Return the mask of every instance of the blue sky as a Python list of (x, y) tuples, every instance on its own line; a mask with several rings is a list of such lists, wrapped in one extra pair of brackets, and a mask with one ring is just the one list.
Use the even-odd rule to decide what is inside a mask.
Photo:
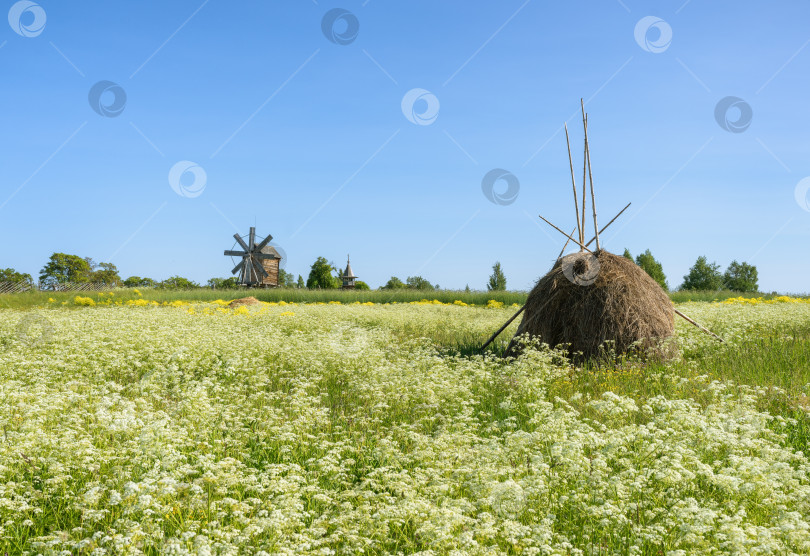
[[(349, 252), (355, 273), (375, 288), (392, 276), (421, 275), (443, 287), (483, 289), (494, 261), (501, 261), (511, 289), (527, 289), (550, 267), (565, 239), (538, 218), (539, 213), (569, 231), (575, 223), (563, 122), (568, 122), (578, 183), (582, 172), (582, 130), (578, 99), (585, 98), (600, 223), (605, 223), (629, 201), (632, 207), (601, 237), (610, 252), (652, 250), (675, 287), (700, 254), (724, 267), (734, 259), (758, 266), (762, 291), (810, 292), (808, 177), (810, 173), (810, 112), (807, 108), (810, 4), (805, 2), (749, 3), (709, 0), (564, 2), (505, 0), (501, 2), (280, 1), (60, 2), (3, 2), (11, 21), (0, 28), (0, 112), (3, 126), (0, 135), (0, 265), (36, 275), (52, 252), (73, 253), (115, 263), (124, 277), (135, 274), (160, 279), (177, 274), (201, 281), (229, 274), (233, 264), (221, 253), (254, 224), (259, 234), (272, 234), (287, 256), (286, 270), (305, 276), (318, 255), (343, 265)], [(493, 169), (504, 169), (519, 181), (518, 197), (494, 203), (482, 192), (482, 179)], [(714, 109), (726, 96), (739, 98), (717, 120)], [(91, 89), (102, 80), (104, 93), (90, 102)], [(181, 180), (169, 183), (169, 172), (177, 165)], [(507, 187), (502, 179), (494, 184), (496, 199)], [(193, 163), (199, 175), (181, 171)]]

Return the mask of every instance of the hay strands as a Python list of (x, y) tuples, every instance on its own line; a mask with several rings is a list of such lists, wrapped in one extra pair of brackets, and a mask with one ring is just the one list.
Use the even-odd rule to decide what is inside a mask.
[(684, 319), (698, 328), (704, 332), (712, 336), (718, 340), (722, 343), (726, 342), (720, 337), (701, 325), (680, 311), (673, 308), (673, 311)]

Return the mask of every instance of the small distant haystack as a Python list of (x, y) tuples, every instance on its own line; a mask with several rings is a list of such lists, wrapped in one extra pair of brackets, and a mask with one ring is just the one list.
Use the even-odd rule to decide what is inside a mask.
[(629, 259), (601, 250), (592, 255), (584, 252), (576, 253), (558, 259), (552, 269), (539, 280), (528, 296), (524, 316), (512, 341), (507, 350), (507, 355), (516, 355), (519, 347), (515, 339), (524, 333), (552, 346), (567, 344), (571, 354), (581, 353), (586, 358), (598, 356), (606, 346), (605, 342), (618, 353), (626, 352), (637, 340), (642, 348), (657, 351), (661, 339), (674, 335), (674, 311), (668, 295), (646, 272)]
[(241, 306), (247, 306), (260, 305), (261, 303), (259, 300), (252, 296), (236, 299), (235, 299), (228, 303), (229, 307), (233, 308)]

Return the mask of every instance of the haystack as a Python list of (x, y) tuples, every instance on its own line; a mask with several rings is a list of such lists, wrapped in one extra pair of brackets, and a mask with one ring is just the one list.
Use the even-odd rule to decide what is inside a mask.
[(526, 334), (552, 346), (566, 344), (571, 355), (580, 353), (586, 358), (600, 355), (605, 348), (612, 348), (618, 353), (624, 353), (635, 343), (645, 351), (652, 350), (658, 353), (661, 339), (674, 335), (674, 314), (672, 304), (667, 294), (644, 270), (627, 258), (601, 250), (594, 253), (576, 253), (558, 259), (552, 269), (539, 280), (528, 296), (523, 318), (514, 337), (507, 350), (507, 355), (516, 355), (520, 348), (515, 338)]
[(245, 305), (250, 306), (262, 304), (259, 300), (252, 296), (246, 297), (232, 300), (228, 305), (232, 308)]
[[(629, 259), (609, 253), (601, 247), (600, 236), (630, 205), (626, 206), (600, 230), (598, 225), (588, 137), (588, 119), (581, 99), (584, 140), (581, 204), (574, 169), (567, 124), (565, 128), (576, 220), (576, 226), (569, 235), (541, 215), (543, 220), (567, 239), (551, 270), (539, 280), (528, 296), (526, 304), (483, 344), (482, 351), (524, 311), (524, 317), (506, 351), (506, 355), (517, 355), (521, 345), (517, 337), (526, 334), (554, 347), (567, 344), (570, 355), (591, 358), (612, 349), (618, 354), (626, 352), (635, 344), (644, 352), (654, 351), (656, 355), (671, 356), (673, 343), (661, 341), (674, 335), (674, 314), (678, 315), (719, 340), (723, 340), (673, 307), (667, 293), (639, 266)], [(589, 185), (594, 237), (586, 243), (586, 225), (587, 185)], [(570, 241), (581, 249), (563, 257)], [(595, 241), (595, 251), (588, 248)]]

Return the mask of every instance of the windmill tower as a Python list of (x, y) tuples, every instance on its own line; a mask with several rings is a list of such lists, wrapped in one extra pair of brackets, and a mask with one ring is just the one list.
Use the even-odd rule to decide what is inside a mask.
[(270, 234), (257, 243), (257, 236), (255, 232), (255, 227), (251, 227), (246, 240), (238, 234), (234, 234), (234, 238), (241, 250), (233, 249), (224, 251), (224, 255), (241, 259), (232, 270), (232, 274), (239, 275), (240, 284), (247, 287), (279, 287), (279, 265), (281, 257), (277, 250), (268, 243), (273, 239)]

